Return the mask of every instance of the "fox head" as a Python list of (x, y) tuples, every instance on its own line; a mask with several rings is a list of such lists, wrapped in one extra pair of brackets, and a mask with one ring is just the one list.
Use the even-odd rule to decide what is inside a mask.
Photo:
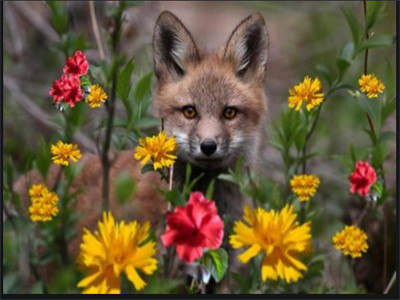
[(157, 86), (154, 98), (154, 103), (160, 118), (164, 119), (164, 128), (167, 133), (176, 136), (178, 147), (178, 157), (204, 169), (222, 168), (232, 166), (240, 155), (249, 161), (253, 161), (257, 156), (261, 138), (261, 130), (265, 116), (267, 102), (264, 89), (265, 83), (268, 46), (268, 36), (265, 21), (262, 15), (257, 13), (245, 18), (234, 30), (223, 48), (216, 52), (208, 53), (199, 50), (188, 30), (176, 16), (166, 10), (159, 17), (155, 25), (153, 41), (154, 67), (157, 80)]

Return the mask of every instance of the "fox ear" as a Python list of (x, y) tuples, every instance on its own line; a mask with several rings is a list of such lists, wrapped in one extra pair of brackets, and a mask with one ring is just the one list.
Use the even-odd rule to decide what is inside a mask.
[(268, 33), (264, 17), (259, 13), (255, 13), (242, 21), (233, 31), (225, 47), (224, 55), (224, 59), (230, 62), (234, 67), (237, 76), (244, 79), (249, 79), (255, 76), (263, 79), (265, 75), (268, 50)]
[(172, 76), (172, 78), (181, 77), (186, 74), (188, 64), (198, 61), (199, 57), (198, 50), (192, 37), (189, 32), (179, 19), (175, 15), (168, 11), (164, 11), (160, 15), (156, 23), (154, 31), (153, 40), (154, 64), (155, 72), (156, 76), (160, 79)]

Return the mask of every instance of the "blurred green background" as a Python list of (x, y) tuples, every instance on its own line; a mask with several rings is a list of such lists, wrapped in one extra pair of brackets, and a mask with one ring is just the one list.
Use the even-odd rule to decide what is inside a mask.
[[(211, 50), (222, 46), (237, 23), (252, 12), (260, 11), (266, 18), (269, 32), (270, 44), (266, 89), (269, 101), (269, 110), (262, 170), (270, 178), (279, 183), (285, 181), (280, 153), (267, 143), (272, 135), (272, 122), (287, 104), (288, 89), (302, 80), (305, 75), (316, 76), (316, 65), (324, 64), (330, 68), (335, 69), (335, 60), (343, 44), (351, 40), (351, 34), (340, 7), (347, 6), (363, 22), (363, 1), (289, 1), (190, 2), (143, 2), (128, 9), (123, 26), (122, 49), (127, 57), (135, 56), (136, 70), (143, 74), (152, 70), (151, 38), (155, 20), (161, 11), (170, 10), (178, 16), (192, 33), (197, 44)], [(38, 150), (43, 140), (48, 141), (58, 129), (51, 121), (58, 116), (48, 93), (53, 81), (59, 77), (64, 58), (57, 48), (58, 36), (52, 26), (48, 7), (41, 1), (4, 2), (3, 56), (4, 68), (3, 112), (4, 120), (4, 156), (11, 159), (17, 173), (21, 174), (27, 171), (31, 158)], [(371, 276), (381, 263), (380, 251), (371, 251), (363, 263), (356, 267), (357, 284), (343, 279), (349, 270), (338, 267), (341, 258), (331, 245), (331, 237), (358, 207), (350, 202), (347, 172), (332, 155), (347, 153), (352, 143), (358, 151), (369, 146), (369, 138), (362, 130), (367, 125), (364, 113), (347, 92), (339, 92), (327, 102), (309, 147), (321, 155), (311, 160), (308, 169), (322, 178), (322, 184), (312, 206), (322, 209), (315, 220), (314, 233), (317, 248), (326, 250), (329, 254), (324, 266), (324, 285), (332, 288), (327, 292), (358, 292), (379, 290), (380, 273)], [(71, 30), (80, 35), (79, 43), (89, 48), (86, 52), (89, 62), (99, 60), (91, 25), (88, 2), (73, 1), (65, 3)], [(394, 89), (395, 80), (388, 75), (395, 66), (395, 46), (370, 50), (369, 70), (381, 78), (387, 87)], [(103, 115), (100, 110), (91, 114), (92, 119), (85, 122), (78, 141), (84, 151), (96, 152), (92, 133)], [(387, 2), (386, 16), (373, 31), (395, 36), (396, 17), (395, 1)], [(96, 2), (96, 12), (100, 27), (105, 32), (112, 26), (107, 10), (108, 1)], [(346, 74), (346, 81), (356, 86), (363, 69), (363, 58), (361, 54)], [(390, 145), (390, 157), (386, 163), (388, 185), (395, 186), (395, 140)], [(391, 271), (395, 264), (395, 229), (391, 227), (390, 235), (393, 242), (390, 249)], [(393, 113), (384, 127), (395, 132), (395, 115)], [(10, 253), (9, 259), (21, 260), (17, 253)], [(12, 240), (5, 239), (4, 243), (12, 249)], [(123, 105), (117, 108), (117, 114), (123, 114)], [(379, 237), (380, 222), (374, 234)]]

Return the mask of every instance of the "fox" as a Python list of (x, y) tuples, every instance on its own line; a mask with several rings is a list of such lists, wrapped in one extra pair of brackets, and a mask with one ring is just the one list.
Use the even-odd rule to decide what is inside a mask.
[[(178, 17), (168, 11), (164, 11), (159, 16), (155, 24), (152, 43), (154, 57), (154, 70), (156, 81), (153, 96), (153, 102), (157, 116), (163, 121), (163, 130), (170, 136), (175, 136), (177, 144), (177, 158), (175, 163), (172, 182), (174, 186), (184, 181), (187, 163), (191, 165), (193, 179), (202, 174), (193, 189), (205, 193), (210, 183), (215, 182), (213, 198), (221, 215), (240, 216), (243, 205), (247, 201), (236, 184), (219, 179), (219, 175), (234, 167), (239, 158), (243, 158), (244, 164), (252, 169), (259, 165), (263, 142), (263, 130), (267, 112), (267, 97), (265, 91), (268, 49), (268, 34), (265, 18), (259, 13), (252, 14), (240, 22), (232, 32), (224, 46), (215, 51), (207, 51), (198, 47), (189, 31)], [(145, 221), (149, 220), (153, 228), (160, 228), (162, 217), (168, 209), (167, 202), (157, 189), (168, 185), (156, 172), (141, 173), (142, 166), (133, 157), (133, 150), (119, 152), (110, 151), (109, 155), (112, 162), (110, 174), (110, 193), (109, 208), (118, 219)], [(99, 156), (93, 153), (83, 153), (81, 160), (82, 168), (79, 174), (70, 187), (70, 193), (79, 192), (73, 205), (75, 210), (83, 213), (84, 217), (77, 224), (77, 235), (68, 242), (68, 250), (73, 256), (77, 253), (82, 233), (82, 228), (95, 229), (101, 216), (102, 166)], [(49, 187), (54, 186), (61, 166), (52, 164), (47, 177), (43, 179), (37, 171), (31, 171), (17, 180), (13, 188), (19, 193), (26, 213), (29, 205), (28, 191), (30, 184), (46, 182)], [(122, 206), (117, 203), (115, 185), (116, 180), (124, 171), (136, 181), (136, 191), (133, 197)]]

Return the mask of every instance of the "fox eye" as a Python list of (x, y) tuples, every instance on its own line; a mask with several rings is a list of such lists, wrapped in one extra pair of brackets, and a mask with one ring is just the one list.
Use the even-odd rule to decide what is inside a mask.
[(194, 119), (192, 118), (196, 117), (197, 113), (196, 109), (192, 106), (184, 106), (182, 110), (185, 117), (189, 119)]
[(232, 107), (229, 107), (225, 108), (224, 112), (224, 116), (225, 118), (230, 120), (231, 119), (232, 119), (236, 116), (237, 112), (236, 108)]

